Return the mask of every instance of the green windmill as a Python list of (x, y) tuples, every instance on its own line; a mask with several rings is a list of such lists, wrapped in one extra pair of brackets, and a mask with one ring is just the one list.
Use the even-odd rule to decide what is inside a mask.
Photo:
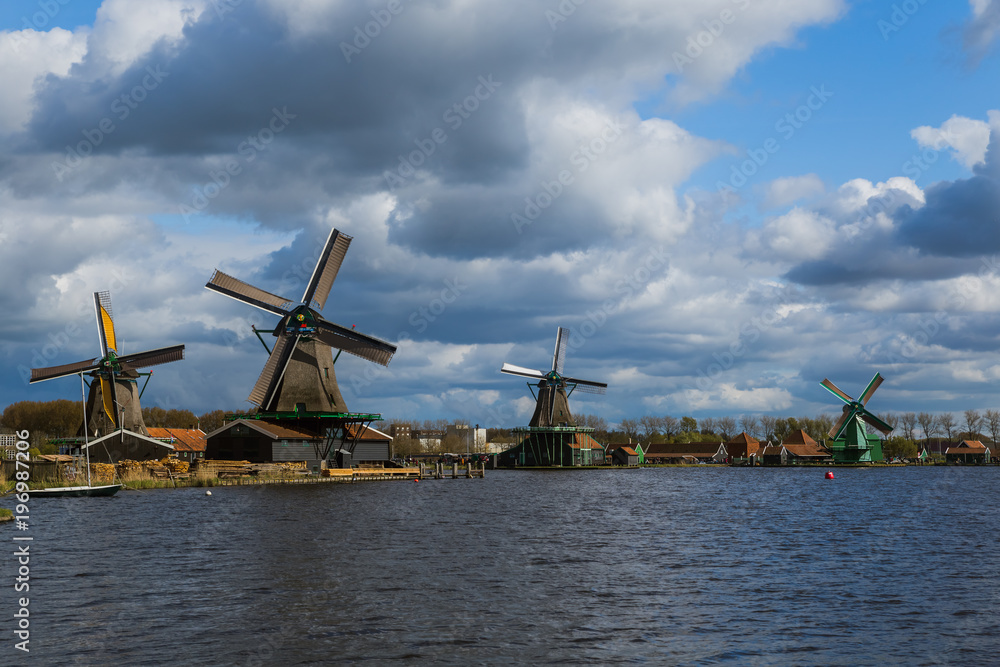
[(891, 426), (866, 409), (866, 405), (883, 380), (880, 374), (876, 374), (857, 401), (838, 388), (828, 379), (824, 379), (820, 384), (845, 403), (842, 416), (829, 432), (831, 439), (827, 443), (836, 463), (874, 462), (883, 460), (881, 437), (877, 434), (868, 434), (864, 425), (869, 424), (883, 435), (887, 435), (893, 430)]

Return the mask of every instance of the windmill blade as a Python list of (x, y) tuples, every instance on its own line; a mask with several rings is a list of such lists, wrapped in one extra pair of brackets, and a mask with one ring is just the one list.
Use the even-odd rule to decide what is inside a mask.
[(322, 319), (317, 319), (317, 332), (312, 335), (327, 345), (382, 365), (387, 366), (396, 350), (396, 346), (377, 338), (335, 324)]
[[(584, 393), (597, 394), (602, 395), (606, 393), (606, 387), (595, 386), (588, 384), (576, 384), (574, 391), (578, 391)], [(571, 383), (573, 382), (567, 378), (567, 383)]]
[(71, 375), (75, 375), (84, 372), (95, 370), (100, 367), (97, 358), (89, 360), (71, 363), (63, 365), (37, 369), (31, 369), (31, 377), (28, 384)]
[(248, 399), (262, 409), (266, 410), (271, 401), (277, 388), (281, 381), (293, 354), (298, 340), (297, 336), (279, 336)]
[(99, 379), (102, 395), (102, 401), (105, 412), (111, 421), (112, 426), (117, 427), (117, 404), (115, 392), (115, 385), (112, 375), (111, 379), (101, 375)]
[(821, 383), (826, 389), (846, 403), (850, 403), (854, 401), (850, 396), (838, 388), (828, 379), (824, 379)]
[(546, 375), (539, 371), (518, 366), (504, 362), (500, 372), (514, 375), (538, 379), (543, 379)]
[(603, 394), (605, 393), (608, 385), (604, 383), (582, 380), (568, 377), (564, 377), (565, 382), (574, 384), (577, 386), (576, 390), (586, 393)]
[(289, 314), (288, 308), (295, 305), (286, 298), (275, 295), (243, 282), (216, 269), (214, 274), (205, 287), (234, 299), (280, 316)]
[(136, 353), (119, 357), (123, 370), (133, 370), (162, 364), (184, 359), (184, 345), (175, 345), (177, 346), (166, 347), (144, 352)]
[(322, 251), (303, 295), (302, 302), (307, 305), (314, 301), (318, 304), (319, 310), (323, 309), (333, 283), (351, 242), (352, 237), (333, 229), (330, 234)]
[(109, 350), (117, 351), (117, 345), (111, 306), (110, 292), (94, 292), (96, 316), (101, 349), (103, 357), (107, 357)]
[(827, 434), (833, 439), (837, 439), (841, 436), (841, 432), (844, 428), (849, 418), (853, 413), (850, 408), (850, 406), (845, 406), (841, 417)]
[(888, 435), (893, 429), (893, 427), (866, 410), (864, 410), (859, 413), (863, 420), (884, 435)]
[(874, 393), (884, 380), (880, 374), (881, 373), (876, 373), (872, 380), (859, 399), (859, 401), (862, 405), (866, 405)]
[(569, 332), (561, 326), (557, 331), (557, 335), (552, 366), (552, 370), (562, 375), (564, 357), (569, 338)]

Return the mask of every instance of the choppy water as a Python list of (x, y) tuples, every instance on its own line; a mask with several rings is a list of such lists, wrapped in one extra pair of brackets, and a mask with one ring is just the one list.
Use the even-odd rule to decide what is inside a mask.
[[(183, 664), (222, 665), (370, 663), (505, 664), (997, 664), (1000, 660), (1000, 564), (997, 468), (838, 469), (832, 482), (818, 469), (666, 469), (546, 472), (495, 471), (482, 480), (221, 488), (128, 492), (111, 499), (32, 500), (31, 656), (14, 651), (12, 633), (3, 632), (0, 664)], [(3, 618), (13, 613), (14, 556), (3, 556)], [(0, 536), (10, 544), (14, 529), (3, 527)]]

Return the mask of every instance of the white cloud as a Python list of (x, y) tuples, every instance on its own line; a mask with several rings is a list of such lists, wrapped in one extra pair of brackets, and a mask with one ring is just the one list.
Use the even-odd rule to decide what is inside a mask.
[(824, 193), (826, 189), (821, 178), (813, 173), (800, 176), (787, 177), (775, 179), (766, 185), (765, 192), (764, 208), (779, 208), (803, 199), (810, 199)]
[[(946, 146), (952, 149), (954, 158), (965, 167), (970, 169), (974, 166), (984, 162), (990, 138), (990, 126), (988, 122), (953, 115), (938, 128), (923, 125), (911, 131), (911, 135), (922, 148), (931, 148), (935, 150), (943, 150)], [(991, 110), (991, 114), (998, 113)]]
[(51, 74), (62, 76), (67, 74), (74, 63), (79, 63), (86, 53), (87, 35), (85, 31), (71, 32), (58, 27), (46, 32), (27, 30), (0, 33), (0, 87), (3, 91), (3, 102), (0, 106), (0, 135), (20, 130), (29, 119), (34, 105), (35, 82), (41, 77)]

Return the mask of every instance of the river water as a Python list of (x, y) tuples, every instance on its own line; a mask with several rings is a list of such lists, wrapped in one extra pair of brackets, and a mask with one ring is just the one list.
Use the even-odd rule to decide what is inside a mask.
[[(997, 493), (998, 468), (836, 469), (836, 480), (826, 480), (822, 469), (747, 469), (700, 466), (638, 470), (488, 471), (486, 479), (218, 488), (124, 492), (111, 499), (32, 499), (30, 531), (0, 528), (0, 539), (31, 535), (30, 656), (14, 650), (12, 633), (4, 630), (0, 664), (228, 665), (413, 664), (873, 664), (997, 664), (1000, 659), (1000, 517)], [(15, 556), (3, 557), (5, 619), (14, 612)]]

